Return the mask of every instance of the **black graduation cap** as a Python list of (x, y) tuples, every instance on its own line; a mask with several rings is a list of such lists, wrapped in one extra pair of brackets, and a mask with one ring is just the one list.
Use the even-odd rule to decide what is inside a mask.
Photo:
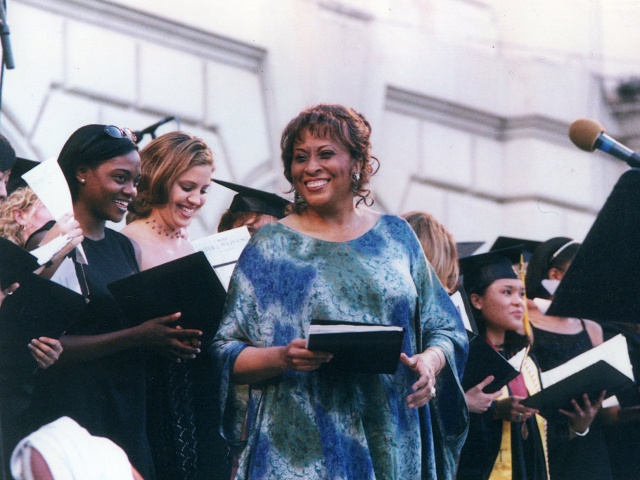
[(228, 182), (214, 179), (213, 181), (238, 193), (234, 197), (229, 209), (231, 212), (255, 212), (270, 215), (280, 219), (284, 217), (286, 208), (290, 205), (289, 201), (275, 194)]
[(458, 259), (470, 256), (478, 250), (486, 242), (480, 241), (475, 242), (458, 242), (456, 243), (458, 255)]
[(40, 162), (17, 157), (16, 162), (12, 168), (8, 183), (7, 184), (7, 194), (9, 195), (14, 191), (19, 188), (26, 187), (27, 185), (26, 181), (21, 176), (30, 170), (40, 164)]
[(585, 318), (603, 322), (615, 321), (640, 323), (640, 210), (640, 169), (630, 169), (621, 176), (600, 212), (557, 289), (552, 303), (546, 315)]
[(538, 246), (542, 244), (542, 242), (533, 240), (510, 237), (500, 236), (495, 241), (489, 250), (489, 251), (493, 251), (518, 246), (522, 246), (522, 252), (524, 257), (524, 261), (529, 261), (531, 256)]
[(519, 262), (520, 257), (522, 250), (522, 246), (517, 246), (462, 258), (459, 261), (461, 274), (463, 275), (463, 285), (465, 290), (469, 295), (477, 292), (487, 287), (496, 280), (506, 278), (519, 278), (514, 270), (512, 265)]

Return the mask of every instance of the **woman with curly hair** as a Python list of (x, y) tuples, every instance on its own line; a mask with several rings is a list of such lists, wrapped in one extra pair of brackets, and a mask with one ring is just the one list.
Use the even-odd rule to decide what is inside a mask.
[[(370, 126), (365, 117), (351, 108), (338, 105), (318, 105), (303, 111), (286, 126), (281, 139), (284, 173), (295, 191), (294, 212), (280, 221), (262, 227), (254, 235), (238, 260), (229, 289), (224, 318), (211, 350), (223, 369), (221, 403), (226, 437), (237, 442), (240, 451), (237, 478), (364, 478), (453, 478), (456, 461), (466, 433), (468, 411), (457, 379), (467, 354), (467, 338), (458, 313), (425, 258), (421, 247), (409, 225), (399, 217), (381, 214), (369, 208), (373, 201), (367, 187), (378, 161), (370, 154)], [(402, 326), (406, 332), (395, 374), (335, 372), (322, 367), (333, 359), (330, 353), (307, 350), (305, 336), (312, 319)], [(244, 413), (234, 410), (235, 386), (248, 384), (251, 391), (244, 430)]]
[(25, 246), (30, 236), (53, 218), (49, 212), (30, 187), (24, 187), (16, 190), (9, 195), (5, 201), (0, 206), (0, 236), (4, 237), (21, 246)]

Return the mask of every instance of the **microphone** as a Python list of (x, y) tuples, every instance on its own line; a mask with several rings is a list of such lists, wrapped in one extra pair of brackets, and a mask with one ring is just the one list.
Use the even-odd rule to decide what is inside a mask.
[(596, 121), (591, 119), (578, 119), (572, 123), (569, 129), (569, 137), (574, 144), (579, 148), (592, 153), (596, 148), (619, 159), (625, 161), (629, 166), (637, 168), (640, 167), (640, 156), (630, 149), (617, 141), (605, 133), (604, 127)]
[(177, 121), (176, 116), (170, 116), (165, 118), (154, 124), (147, 127), (142, 130), (133, 132), (136, 137), (138, 142), (140, 141), (145, 134), (150, 134), (154, 140), (156, 137), (155, 130), (159, 127), (171, 121)]

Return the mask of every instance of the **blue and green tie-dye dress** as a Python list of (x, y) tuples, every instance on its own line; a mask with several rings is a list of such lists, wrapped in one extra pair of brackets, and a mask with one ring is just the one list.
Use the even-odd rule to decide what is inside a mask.
[[(458, 455), (466, 434), (468, 415), (458, 380), (466, 360), (467, 337), (458, 314), (428, 263), (412, 230), (402, 218), (383, 214), (374, 227), (359, 238), (346, 242), (329, 242), (307, 236), (278, 223), (262, 227), (250, 241), (237, 264), (229, 290), (224, 319), (211, 350), (222, 368), (222, 407), (224, 436), (237, 441), (245, 430), (246, 443), (239, 458), (238, 479), (386, 479), (453, 478)], [(418, 307), (423, 348), (436, 345), (445, 352), (449, 366), (439, 376), (436, 397), (422, 415), (405, 404), (417, 375), (400, 363), (395, 374), (331, 374), (322, 370), (308, 373), (289, 371), (278, 377), (251, 386), (248, 407), (242, 410), (238, 394), (240, 389), (229, 380), (237, 355), (248, 345), (260, 347), (284, 346), (297, 338), (303, 338), (311, 319), (327, 319), (403, 326), (406, 332), (403, 351), (410, 356), (416, 353), (414, 316)]]

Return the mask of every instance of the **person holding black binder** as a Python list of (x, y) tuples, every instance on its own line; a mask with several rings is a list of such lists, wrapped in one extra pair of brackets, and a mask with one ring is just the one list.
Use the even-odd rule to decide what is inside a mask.
[(84, 235), (82, 245), (87, 258), (87, 264), (74, 255), (76, 278), (88, 303), (83, 316), (60, 338), (64, 351), (56, 365), (45, 371), (36, 387), (30, 413), (33, 430), (62, 416), (70, 416), (93, 435), (107, 437), (124, 449), (132, 463), (145, 479), (154, 479), (154, 471), (146, 431), (145, 354), (147, 349), (158, 350), (181, 359), (191, 359), (199, 349), (187, 343), (198, 336), (198, 331), (176, 329), (168, 325), (180, 317), (178, 313), (147, 321), (139, 325), (129, 324), (106, 285), (139, 271), (133, 246), (127, 236), (106, 227), (106, 221), (117, 222), (122, 220), (131, 201), (135, 198), (140, 174), (140, 157), (131, 131), (111, 125), (93, 125), (83, 126), (72, 134), (61, 150), (58, 161), (70, 191), (75, 215)]
[[(188, 239), (187, 229), (206, 202), (211, 184), (214, 162), (211, 150), (201, 139), (184, 132), (174, 131), (160, 136), (149, 143), (141, 152), (141, 177), (137, 196), (129, 206), (128, 224), (122, 231), (136, 246), (140, 268), (144, 271), (196, 252)], [(183, 362), (154, 355), (149, 358), (147, 382), (148, 390), (148, 432), (158, 480), (213, 479), (224, 470), (223, 465), (215, 465), (214, 443), (218, 436), (213, 422), (213, 401), (209, 398), (214, 390), (213, 369), (207, 356), (198, 355), (195, 359)], [(200, 348), (200, 341), (192, 345)]]
[[(466, 398), (471, 412), (469, 434), (462, 451), (457, 476), (458, 480), (471, 480), (488, 479), (503, 472), (507, 478), (527, 480), (549, 480), (547, 461), (546, 421), (533, 410), (522, 405), (519, 401), (541, 389), (538, 368), (531, 358), (526, 356), (522, 359), (520, 374), (496, 392), (483, 391), (495, 378), (490, 376), (466, 392)], [(512, 265), (517, 262), (522, 249), (515, 247), (464, 258), (460, 260), (464, 288), (469, 297), (478, 331), (488, 343), (506, 358), (512, 357), (529, 343), (523, 322), (525, 318), (524, 286)]]
[[(603, 333), (600, 325), (590, 320), (544, 315), (556, 289), (580, 247), (579, 243), (568, 237), (554, 237), (538, 246), (530, 259), (526, 277), (526, 286), (531, 323), (534, 337), (532, 352), (539, 364), (542, 371), (547, 371), (565, 363), (572, 358), (602, 343)], [(573, 410), (562, 411), (548, 420), (549, 452), (550, 473), (553, 479), (597, 478), (604, 480), (612, 478), (609, 456), (601, 427), (592, 423), (601, 408), (605, 391), (599, 397), (590, 399), (587, 395), (572, 401)]]
[[(237, 264), (229, 287), (225, 315), (211, 350), (223, 367), (221, 403), (225, 435), (241, 448), (236, 478), (305, 478), (310, 480), (332, 478), (454, 478), (456, 461), (467, 430), (467, 410), (458, 380), (467, 352), (467, 339), (459, 314), (428, 263), (413, 231), (402, 218), (378, 213), (367, 207), (372, 203), (367, 186), (377, 163), (370, 153), (370, 126), (366, 118), (351, 108), (338, 105), (317, 105), (302, 112), (286, 126), (280, 141), (285, 175), (295, 190), (294, 212), (280, 221), (259, 228), (245, 248)], [(313, 320), (332, 320), (349, 323), (404, 327), (404, 340), (394, 366), (395, 373), (360, 373), (378, 353), (372, 349), (362, 360), (337, 371), (331, 368), (332, 353), (306, 349), (306, 332)], [(247, 419), (243, 430), (244, 413), (234, 410), (234, 388), (238, 383), (251, 385)]]

